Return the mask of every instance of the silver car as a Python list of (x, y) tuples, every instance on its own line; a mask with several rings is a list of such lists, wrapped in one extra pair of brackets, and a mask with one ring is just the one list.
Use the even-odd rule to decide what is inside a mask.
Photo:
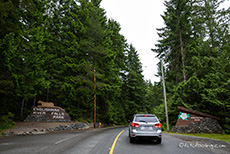
[(152, 140), (158, 144), (161, 144), (162, 140), (162, 131), (161, 124), (158, 118), (153, 114), (135, 114), (132, 122), (130, 122), (129, 127), (129, 133), (130, 143), (133, 143), (136, 139), (141, 138), (148, 138)]

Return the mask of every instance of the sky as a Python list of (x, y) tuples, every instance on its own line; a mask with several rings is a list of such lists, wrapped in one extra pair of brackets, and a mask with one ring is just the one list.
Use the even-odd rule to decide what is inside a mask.
[(160, 15), (165, 9), (163, 4), (163, 0), (141, 0), (143, 1), (137, 0), (102, 0), (100, 7), (104, 8), (106, 12), (106, 16), (113, 19), (119, 23), (121, 27), (120, 34), (124, 35), (128, 43), (133, 45), (138, 52), (142, 64), (144, 79), (146, 80), (150, 80), (153, 84), (155, 80), (157, 83), (160, 79), (154, 75), (157, 73), (157, 63), (160, 61), (156, 58), (156, 54), (151, 51), (151, 50), (157, 42), (158, 38), (157, 32), (156, 28), (163, 28), (163, 20)]
[[(140, 60), (142, 64), (144, 79), (147, 80), (151, 80), (152, 83), (160, 81), (160, 78), (155, 76), (158, 68), (157, 64), (160, 60), (155, 56), (158, 55), (150, 50), (155, 47), (155, 44), (157, 44), (158, 37), (156, 28), (161, 28), (165, 26), (163, 20), (161, 16), (164, 14), (165, 8), (164, 3), (163, 5), (164, 0), (106, 0), (102, 0), (100, 7), (105, 9), (107, 18), (112, 18), (120, 24), (121, 28), (120, 34), (124, 35), (127, 41), (127, 43), (131, 44), (135, 47), (138, 52)], [(230, 1), (228, 0), (221, 6), (226, 7), (230, 7)]]

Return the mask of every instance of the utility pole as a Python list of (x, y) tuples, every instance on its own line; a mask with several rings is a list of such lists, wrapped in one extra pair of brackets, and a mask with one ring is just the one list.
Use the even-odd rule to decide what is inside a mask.
[(164, 97), (165, 107), (166, 121), (167, 127), (167, 131), (169, 131), (169, 124), (168, 115), (167, 104), (166, 93), (165, 84), (164, 75), (163, 66), (163, 62), (161, 59), (161, 65), (162, 77), (163, 87)]
[(94, 68), (94, 128), (96, 128), (96, 83), (95, 70), (95, 66)]

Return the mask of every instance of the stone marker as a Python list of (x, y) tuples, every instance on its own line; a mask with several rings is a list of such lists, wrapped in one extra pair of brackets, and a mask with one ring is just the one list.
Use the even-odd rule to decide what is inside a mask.
[(210, 133), (223, 134), (224, 132), (218, 123), (217, 120), (220, 120), (220, 118), (207, 114), (200, 112), (192, 110), (190, 110), (179, 106), (177, 107), (179, 112), (178, 119), (176, 125), (172, 129), (173, 132), (184, 133)]
[(60, 107), (56, 106), (51, 102), (46, 102), (38, 101), (38, 104), (42, 104), (36, 107), (32, 107), (32, 110), (30, 114), (24, 121), (31, 121), (48, 122), (71, 122), (69, 114), (65, 112), (65, 110)]

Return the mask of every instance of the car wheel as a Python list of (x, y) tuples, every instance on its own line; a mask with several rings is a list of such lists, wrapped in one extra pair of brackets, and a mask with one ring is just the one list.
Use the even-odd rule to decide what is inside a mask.
[(156, 142), (156, 144), (161, 144), (162, 142), (162, 138), (158, 138)]
[(135, 138), (130, 137), (130, 143), (134, 143), (135, 142)]

